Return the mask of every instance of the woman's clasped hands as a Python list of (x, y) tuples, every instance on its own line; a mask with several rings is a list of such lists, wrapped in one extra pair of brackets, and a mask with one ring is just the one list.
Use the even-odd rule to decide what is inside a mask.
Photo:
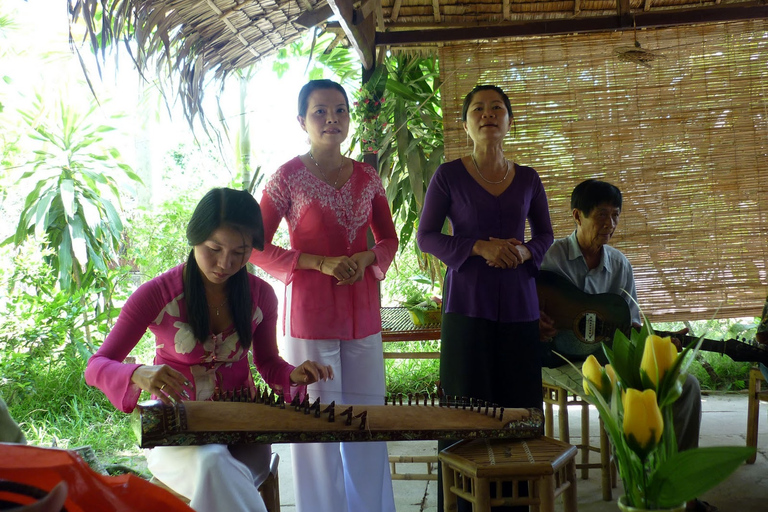
[(473, 247), (473, 254), (479, 255), (485, 259), (488, 266), (505, 269), (508, 268), (514, 268), (531, 258), (531, 254), (527, 247), (520, 241), (514, 238), (502, 239), (491, 237), (487, 241), (483, 240), (478, 240)]
[(324, 257), (319, 268), (320, 272), (335, 277), (338, 281), (337, 285), (349, 285), (362, 280), (364, 276), (365, 269), (375, 261), (375, 254), (371, 251), (363, 251), (350, 256)]

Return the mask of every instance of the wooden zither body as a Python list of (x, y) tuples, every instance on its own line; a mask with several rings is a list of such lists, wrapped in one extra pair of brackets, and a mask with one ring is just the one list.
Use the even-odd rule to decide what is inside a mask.
[(173, 407), (155, 400), (140, 403), (134, 413), (134, 428), (141, 448), (151, 448), (155, 446), (254, 443), (274, 443), (413, 440), (482, 438), (534, 438), (543, 434), (543, 415), (539, 409), (503, 409), (483, 403), (465, 400), (452, 402), (450, 406), (425, 402), (419, 404), (355, 405), (314, 403), (290, 404), (269, 402), (195, 401), (178, 402)]

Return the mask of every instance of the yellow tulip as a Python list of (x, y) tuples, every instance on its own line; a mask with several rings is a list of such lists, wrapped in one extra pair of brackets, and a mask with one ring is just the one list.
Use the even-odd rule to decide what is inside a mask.
[(656, 389), (666, 373), (675, 363), (678, 354), (676, 348), (669, 337), (662, 338), (655, 335), (649, 335), (646, 340), (640, 367), (645, 372)]
[(612, 368), (609, 364), (603, 368), (596, 359), (594, 355), (590, 355), (583, 364), (582, 369), (582, 373), (584, 377), (583, 382), (584, 391), (586, 396), (591, 395), (588, 383), (591, 382), (606, 401), (610, 401), (613, 390), (616, 384), (616, 375)]
[(640, 391), (636, 389), (629, 388), (623, 398), (624, 411), (623, 420), (623, 427), (624, 435), (632, 449), (643, 457), (660, 441), (664, 427), (662, 415), (658, 405), (655, 391), (651, 389)]
[(589, 355), (587, 359), (584, 362), (582, 368), (582, 373), (584, 377), (583, 385), (586, 396), (590, 394), (588, 383), (589, 380), (602, 394), (602, 383), (603, 369), (602, 367), (594, 355)]

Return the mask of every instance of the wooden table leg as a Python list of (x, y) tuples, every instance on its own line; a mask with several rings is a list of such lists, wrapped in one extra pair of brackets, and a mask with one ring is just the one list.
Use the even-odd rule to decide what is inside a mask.
[(442, 462), (443, 501), (444, 505), (444, 512), (453, 512), (457, 510), (457, 497), (451, 489), (456, 484), (454, 478), (454, 470), (446, 463)]
[(598, 429), (599, 427), (600, 443), (601, 477), (602, 495), (604, 501), (612, 501), (612, 478), (610, 465), (611, 453), (611, 447), (605, 428), (603, 420), (600, 418)]
[[(749, 377), (748, 415), (747, 423), (746, 446), (757, 447), (759, 416), (759, 408), (760, 402), (758, 395), (761, 390), (761, 386), (762, 376), (759, 369), (751, 367)], [(756, 459), (756, 453), (746, 460), (747, 464), (753, 464)]]
[(491, 512), (490, 499), (490, 481), (485, 478), (475, 478), (473, 482), (474, 486), (473, 492), (475, 500), (473, 504), (473, 512)]
[(561, 387), (558, 394), (558, 414), (560, 434), (560, 440), (566, 443), (570, 443), (570, 438), (568, 416), (568, 393), (566, 389)]
[(537, 481), (533, 480), (529, 480), (529, 496), (535, 496), (535, 487), (538, 486), (538, 493), (540, 501), (539, 508), (540, 512), (555, 512), (554, 496), (555, 484), (553, 473), (552, 475), (546, 475)]
[(564, 492), (564, 512), (576, 512), (578, 500), (577, 495), (577, 482), (575, 460), (571, 459), (566, 466), (566, 479), (569, 483), (569, 487)]
[(581, 478), (585, 480), (589, 479), (589, 469), (588, 467), (590, 455), (590, 438), (589, 429), (590, 425), (589, 420), (589, 403), (583, 400), (581, 408), (581, 462), (582, 466), (581, 471)]

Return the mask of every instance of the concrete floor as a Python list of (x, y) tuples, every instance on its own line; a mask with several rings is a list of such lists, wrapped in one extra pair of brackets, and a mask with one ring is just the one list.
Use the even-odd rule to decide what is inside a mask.
[[(768, 511), (768, 417), (764, 403), (760, 415), (757, 462), (752, 465), (743, 465), (727, 480), (700, 498), (718, 507), (720, 512), (753, 512)], [(746, 434), (747, 402), (746, 394), (716, 394), (703, 397), (703, 415), (700, 442), (700, 446), (733, 445), (744, 445)], [(437, 512), (436, 492), (437, 488), (436, 482), (421, 480), (395, 480), (393, 483), (397, 512)], [(578, 481), (578, 510), (584, 512), (617, 511), (616, 498), (622, 494), (620, 481), (613, 494), (614, 500), (610, 502), (602, 501), (599, 469), (590, 470), (590, 479)], [(289, 445), (274, 444), (273, 450), (280, 453), (280, 476), (281, 512), (296, 512), (293, 494), (293, 483)], [(410, 456), (437, 454), (437, 443), (432, 441), (404, 441), (389, 443), (390, 456), (405, 455)], [(397, 472), (403, 474), (411, 473), (424, 474), (428, 465), (422, 464), (397, 464)], [(581, 431), (578, 413), (572, 410), (570, 414), (571, 441), (576, 443)], [(593, 410), (589, 417), (592, 423), (590, 433), (597, 433), (597, 413)], [(562, 501), (556, 504), (556, 511), (563, 511)]]

